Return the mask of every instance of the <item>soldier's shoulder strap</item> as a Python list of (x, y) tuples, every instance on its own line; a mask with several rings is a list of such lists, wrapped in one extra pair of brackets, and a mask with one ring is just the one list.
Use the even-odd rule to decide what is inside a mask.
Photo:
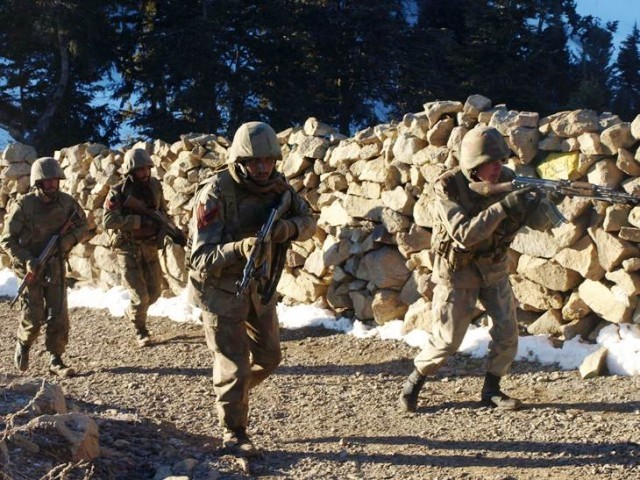
[(238, 212), (238, 208), (236, 195), (235, 182), (233, 178), (228, 170), (224, 170), (218, 174), (218, 179), (220, 191), (223, 199), (225, 218), (228, 219), (233, 219), (237, 218)]
[(443, 198), (455, 201), (460, 200), (460, 190), (461, 190), (458, 178), (461, 173), (460, 168), (455, 168), (445, 172), (437, 179), (434, 187), (437, 195)]
[(209, 187), (219, 191), (223, 202), (224, 218), (236, 218), (238, 210), (236, 197), (235, 182), (226, 168), (218, 171), (208, 178), (199, 183), (195, 193), (196, 197), (203, 190)]
[(455, 174), (455, 180), (458, 197), (459, 200), (466, 205), (473, 203), (470, 196), (471, 191), (469, 188), (469, 180), (465, 176), (461, 169)]
[(25, 195), (21, 198), (16, 201), (15, 208), (21, 208), (24, 219), (30, 222), (33, 222), (36, 209), (36, 204), (38, 203), (37, 198), (34, 194), (29, 193)]

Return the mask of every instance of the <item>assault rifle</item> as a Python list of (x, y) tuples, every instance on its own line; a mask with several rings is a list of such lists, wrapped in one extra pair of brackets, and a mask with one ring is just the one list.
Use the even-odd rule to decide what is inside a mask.
[(76, 211), (74, 210), (64, 224), (58, 233), (54, 234), (48, 241), (46, 245), (36, 260), (33, 270), (27, 272), (20, 285), (16, 294), (9, 305), (12, 307), (23, 293), (26, 288), (34, 284), (42, 275), (47, 264), (56, 253), (59, 245), (59, 241), (74, 225), (74, 221), (78, 215)]
[(631, 205), (635, 206), (640, 204), (640, 196), (633, 195), (628, 193), (597, 185), (586, 182), (563, 180), (550, 180), (531, 177), (522, 177), (516, 176), (512, 181), (508, 182), (492, 184), (488, 182), (474, 182), (469, 184), (470, 189), (475, 192), (485, 196), (510, 192), (514, 190), (531, 187), (545, 193), (558, 194), (571, 197), (576, 196), (581, 197), (585, 197), (606, 202)]
[[(243, 271), (242, 279), (236, 282), (237, 290), (236, 296), (242, 296), (247, 290), (251, 279), (259, 276), (256, 267), (256, 261), (263, 254), (263, 250), (269, 247), (271, 232), (275, 223), (290, 207), (290, 196), (287, 202), (287, 196), (291, 194), (286, 190), (279, 204), (272, 209), (267, 220), (256, 236), (256, 242), (253, 247), (248, 258)], [(263, 304), (267, 303), (275, 288), (275, 284), (267, 289), (263, 296)], [(261, 275), (265, 275), (268, 267), (266, 263), (263, 263)]]
[(187, 239), (183, 231), (179, 228), (161, 211), (148, 208), (142, 201), (130, 195), (125, 200), (122, 205), (136, 212), (149, 218), (162, 229), (163, 229), (175, 244), (185, 247), (187, 243)]

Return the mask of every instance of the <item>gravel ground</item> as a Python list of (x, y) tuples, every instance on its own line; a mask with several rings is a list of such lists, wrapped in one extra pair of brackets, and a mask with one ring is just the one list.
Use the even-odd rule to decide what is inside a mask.
[[(640, 479), (640, 377), (610, 376), (581, 381), (578, 373), (532, 363), (517, 363), (504, 385), (509, 392), (526, 402), (523, 411), (500, 413), (477, 404), (484, 372), (482, 361), (456, 355), (422, 391), (418, 413), (400, 413), (396, 406), (401, 383), (412, 367), (411, 359), (418, 351), (399, 342), (356, 338), (318, 328), (282, 331), (284, 360), (277, 373), (252, 392), (250, 435), (265, 454), (247, 464), (219, 451), (220, 440), (213, 402), (210, 357), (199, 325), (177, 324), (162, 318), (150, 318), (150, 328), (157, 341), (149, 348), (137, 349), (131, 329), (122, 318), (112, 318), (103, 310), (73, 309), (70, 344), (65, 359), (80, 371), (78, 377), (62, 380), (48, 374), (42, 336), (32, 350), (31, 365), (25, 376), (40, 377), (61, 385), (72, 409), (91, 415), (99, 423), (102, 454), (84, 474), (85, 478), (124, 479), (159, 479), (182, 474), (194, 479), (234, 478), (355, 479), (623, 479)], [(11, 367), (17, 314), (0, 302), (0, 348), (5, 384), (18, 373)], [(42, 478), (55, 464), (55, 458), (36, 462), (17, 448), (9, 451), (16, 479)]]

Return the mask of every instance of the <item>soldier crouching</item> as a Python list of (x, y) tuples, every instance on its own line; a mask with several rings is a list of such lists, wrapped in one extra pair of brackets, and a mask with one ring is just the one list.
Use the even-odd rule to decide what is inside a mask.
[(507, 251), (518, 230), (524, 225), (540, 230), (547, 230), (556, 225), (552, 219), (540, 214), (549, 200), (541, 197), (541, 192), (530, 189), (522, 189), (507, 193), (482, 195), (469, 188), (472, 182), (485, 182), (487, 186), (510, 181), (516, 174), (502, 165), (511, 153), (502, 135), (496, 129), (484, 126), (477, 126), (466, 134), (462, 141), (460, 153), (460, 166), (442, 175), (435, 185), (436, 194), (432, 248), (435, 254), (432, 280), (436, 283), (433, 295), (434, 326), (424, 347), (414, 360), (414, 370), (405, 381), (399, 400), (402, 411), (416, 411), (419, 393), (427, 378), (435, 373), (449, 357), (457, 351), (473, 318), (477, 300), (481, 303), (491, 318), (490, 341), (484, 382), (480, 396), (482, 404), (491, 407), (512, 410), (520, 407), (521, 401), (508, 395), (500, 388), (501, 379), (509, 370), (517, 352), (518, 332), (516, 317), (516, 303), (509, 280)]

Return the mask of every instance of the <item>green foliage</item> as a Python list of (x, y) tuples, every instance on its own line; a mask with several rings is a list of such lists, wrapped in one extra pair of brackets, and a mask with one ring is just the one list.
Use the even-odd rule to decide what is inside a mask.
[(329, 0), (4, 0), (0, 5), (0, 127), (6, 128), (17, 140), (33, 144), (43, 152), (87, 140), (114, 143), (119, 126), (125, 125), (144, 138), (162, 138), (172, 142), (185, 132), (232, 133), (243, 121), (267, 120), (278, 130), (303, 122), (312, 115), (346, 133), (363, 126), (391, 120), (384, 116), (422, 110), (423, 103), (439, 99), (463, 99), (476, 92), (514, 109), (536, 110), (543, 115), (570, 108), (613, 109), (627, 118), (639, 109), (638, 29), (624, 42), (614, 66), (612, 60), (612, 37), (616, 23), (602, 25), (598, 19), (577, 15), (574, 0), (379, 0), (372, 2)]
[(571, 92), (571, 61), (567, 44), (567, 23), (576, 17), (574, 1), (564, 0), (506, 1), (467, 0), (456, 2), (442, 2), (435, 0), (421, 0), (418, 21), (408, 34), (405, 42), (408, 54), (402, 61), (399, 96), (397, 103), (401, 111), (406, 111), (417, 100), (420, 104), (426, 100), (450, 98), (463, 99), (474, 93), (481, 93), (498, 103), (505, 102), (511, 107), (550, 113), (565, 106)]
[(574, 82), (576, 87), (569, 101), (569, 108), (588, 108), (598, 111), (608, 110), (610, 104), (611, 94), (611, 76), (612, 72), (611, 59), (613, 51), (612, 37), (617, 29), (617, 22), (610, 22), (603, 27), (598, 19), (588, 15), (577, 22), (573, 32), (574, 39), (578, 42), (580, 48), (575, 56), (575, 75)]
[(640, 42), (640, 31), (636, 24), (631, 32), (622, 43), (614, 68), (613, 90), (614, 94), (613, 106), (612, 110), (619, 115), (623, 120), (632, 121), (640, 112), (640, 54), (639, 50)]
[(0, 124), (17, 140), (34, 145), (41, 154), (49, 153), (63, 145), (91, 140), (109, 142), (113, 137), (114, 129), (109, 108), (97, 100), (110, 67), (112, 39), (108, 19), (111, 2), (94, 0), (72, 1), (43, 1), (5, 0), (0, 5)]

